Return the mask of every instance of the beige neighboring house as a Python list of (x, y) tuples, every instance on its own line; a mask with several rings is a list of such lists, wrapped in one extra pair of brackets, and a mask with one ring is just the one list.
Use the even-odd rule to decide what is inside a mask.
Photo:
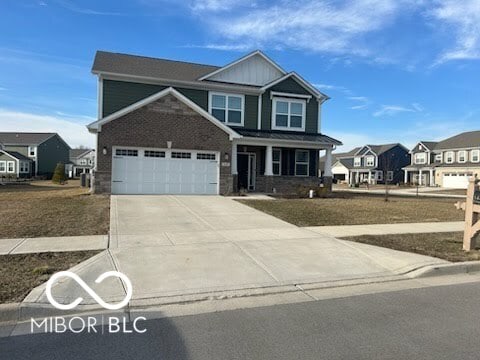
[(69, 155), (70, 159), (70, 163), (66, 167), (66, 172), (70, 178), (79, 177), (83, 173), (90, 173), (93, 169), (95, 162), (95, 149), (71, 149)]
[(473, 176), (480, 177), (480, 131), (471, 131), (462, 133), (438, 142), (426, 141), (422, 141), (416, 144), (414, 148), (410, 150), (411, 158), (411, 164), (404, 168), (405, 174), (405, 182), (422, 186), (439, 186), (447, 188), (453, 188), (466, 189), (468, 185), (468, 180)]
[[(353, 158), (356, 152), (360, 151), (360, 147), (357, 147), (348, 152), (336, 153), (332, 154), (332, 174), (333, 178), (336, 182), (343, 183), (349, 183), (350, 175), (350, 170), (353, 166)], [(319, 159), (321, 164), (320, 168), (324, 169), (325, 155)]]

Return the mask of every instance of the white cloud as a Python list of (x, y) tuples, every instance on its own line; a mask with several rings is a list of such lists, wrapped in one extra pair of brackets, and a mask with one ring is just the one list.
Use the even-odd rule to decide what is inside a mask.
[(373, 113), (374, 118), (375, 117), (390, 116), (395, 115), (399, 113), (410, 112), (414, 112), (418, 111), (413, 108), (408, 108), (403, 106), (395, 105), (382, 105), (380, 109)]
[(480, 0), (435, 0), (436, 7), (427, 13), (433, 18), (447, 25), (447, 31), (453, 32), (456, 40), (454, 46), (440, 55), (435, 64), (436, 65), (452, 60), (469, 59), (480, 59)]
[(351, 109), (354, 110), (362, 110), (367, 109), (371, 102), (367, 97), (363, 96), (351, 96), (347, 99), (357, 102), (357, 105), (351, 106)]
[(241, 5), (251, 5), (255, 6), (255, 2), (236, 0), (194, 0), (191, 4), (192, 10), (197, 11), (212, 11), (217, 12), (230, 10)]
[(0, 109), (0, 131), (35, 132), (56, 132), (72, 147), (77, 147), (81, 145), (93, 147), (95, 143), (95, 139), (94, 135), (90, 134), (84, 124), (90, 122), (83, 120), (79, 122), (68, 121), (58, 117), (28, 113), (4, 109)]
[(256, 47), (264, 45), (271, 47), (276, 46), (338, 54), (349, 54), (365, 56), (371, 54), (364, 40), (365, 35), (380, 30), (394, 21), (399, 11), (408, 8), (404, 5), (411, 2), (407, 0), (348, 0), (335, 2), (324, 0), (286, 0), (274, 4), (270, 3), (259, 5), (247, 12), (233, 11), (227, 15), (209, 17), (208, 13), (203, 15), (207, 22), (214, 27), (215, 31), (231, 41), (240, 41), (244, 44), (248, 43)]
[(421, 104), (417, 103), (412, 103), (412, 107), (415, 111), (419, 112), (423, 112), (424, 111), (424, 107)]

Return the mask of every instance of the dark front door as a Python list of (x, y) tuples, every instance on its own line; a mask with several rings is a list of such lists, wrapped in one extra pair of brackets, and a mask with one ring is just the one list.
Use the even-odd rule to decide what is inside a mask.
[(238, 154), (238, 161), (237, 165), (238, 177), (238, 189), (242, 189), (247, 190), (249, 189), (248, 184), (249, 186), (249, 155), (247, 154)]

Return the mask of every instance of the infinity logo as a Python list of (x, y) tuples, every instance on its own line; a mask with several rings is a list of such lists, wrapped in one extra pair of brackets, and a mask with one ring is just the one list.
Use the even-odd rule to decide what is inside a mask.
[(70, 304), (64, 305), (57, 302), (53, 298), (51, 291), (52, 287), (56, 280), (62, 277), (68, 277), (76, 281), (98, 304), (107, 309), (112, 310), (117, 310), (127, 305), (132, 296), (132, 285), (129, 279), (125, 274), (115, 271), (108, 271), (99, 276), (95, 281), (96, 284), (100, 283), (105, 279), (113, 276), (121, 279), (126, 287), (126, 298), (121, 302), (113, 305), (105, 302), (75, 273), (68, 271), (60, 271), (62, 272), (55, 273), (48, 281), (46, 285), (46, 294), (49, 301), (56, 308), (63, 310), (69, 310), (74, 308), (82, 302), (83, 298), (81, 297), (78, 298)]

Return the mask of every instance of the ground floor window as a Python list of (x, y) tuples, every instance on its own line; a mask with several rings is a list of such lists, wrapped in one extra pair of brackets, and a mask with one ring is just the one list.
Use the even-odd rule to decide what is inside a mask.
[(307, 150), (296, 150), (295, 155), (295, 176), (308, 176), (309, 174), (309, 151)]
[(394, 172), (392, 171), (387, 171), (387, 181), (393, 181), (394, 176)]
[(6, 161), (0, 161), (0, 173), (4, 172), (2, 173), (6, 172)]
[(272, 163), (273, 175), (281, 175), (281, 149), (273, 149), (272, 158)]
[(15, 172), (14, 165), (14, 161), (8, 161), (7, 164), (7, 172), (9, 173), (13, 173)]
[(20, 172), (23, 173), (28, 173), (29, 171), (29, 163), (27, 162), (20, 162)]
[(376, 171), (376, 180), (379, 181), (383, 181), (383, 173), (382, 171), (378, 171), (377, 173)]

